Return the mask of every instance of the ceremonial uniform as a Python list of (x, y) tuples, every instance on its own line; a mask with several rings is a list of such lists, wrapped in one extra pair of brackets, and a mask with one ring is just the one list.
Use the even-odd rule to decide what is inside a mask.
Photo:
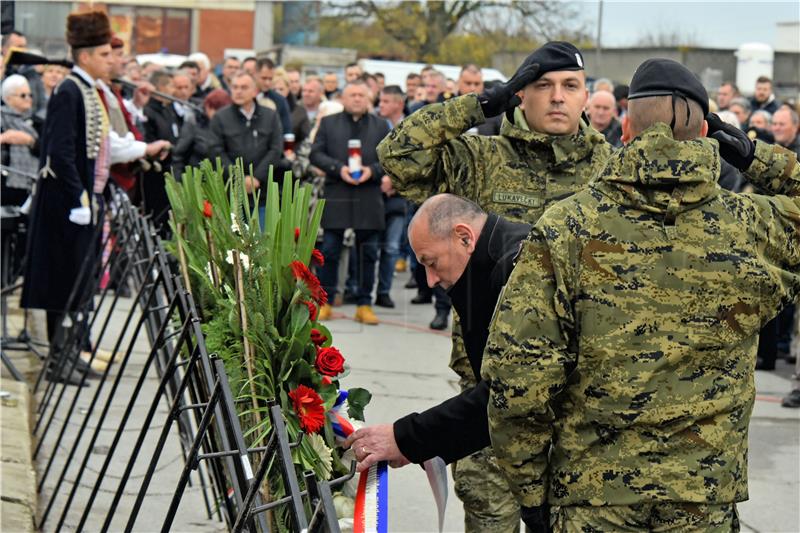
[[(463, 135), (468, 130), (486, 121), (477, 95), (467, 94), (444, 102), (428, 105), (401, 121), (378, 147), (378, 155), (396, 190), (411, 201), (418, 203), (437, 193), (448, 192), (473, 200), (484, 209), (514, 222), (533, 224), (550, 205), (583, 189), (592, 177), (601, 170), (612, 149), (601, 134), (582, 121), (575, 135), (549, 135), (531, 131), (520, 108), (505, 114), (499, 136)], [(456, 464), (454, 471), (457, 494), (465, 503), (467, 531), (509, 531), (520, 523), (517, 508), (504, 479), (495, 466), (488, 450)], [(461, 377), (462, 391), (476, 384), (464, 347), (457, 319), (453, 327), (453, 346), (450, 365)], [(559, 56), (549, 66), (547, 57), (540, 62), (551, 70), (579, 70), (575, 56), (570, 54), (565, 59)], [(515, 509), (514, 513), (504, 513), (504, 522), (491, 512), (493, 508)]]
[(556, 531), (650, 530), (667, 525), (681, 530), (726, 531), (738, 529), (734, 503), (747, 498), (747, 431), (756, 392), (753, 377), (759, 328), (800, 295), (800, 168), (793, 153), (758, 142), (746, 177), (774, 197), (734, 194), (717, 187), (720, 165), (717, 140), (705, 138), (676, 142), (668, 125), (656, 122), (613, 157), (599, 179), (583, 191), (551, 208), (538, 220), (501, 297), (488, 340), (482, 374), (491, 384), (489, 419), (493, 448), (517, 498), (524, 506), (555, 505), (550, 520)]

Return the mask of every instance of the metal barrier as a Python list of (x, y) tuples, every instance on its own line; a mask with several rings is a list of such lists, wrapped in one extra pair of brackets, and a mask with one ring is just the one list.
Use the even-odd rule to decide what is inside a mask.
[[(101, 240), (102, 224), (94, 237), (103, 244), (85, 259), (70, 296), (70, 308), (77, 309), (64, 319), (33, 390), (43, 389), (34, 427), (35, 455), (40, 464), (39, 492), (41, 512), (36, 526), (46, 531), (67, 528), (133, 531), (145, 508), (151, 529), (154, 512), (145, 504), (153, 486), (172, 486), (171, 480), (158, 475), (170, 439), (177, 441), (183, 466), (163, 515), (162, 532), (172, 529), (188, 488), (197, 485), (204, 503), (205, 516), (235, 531), (269, 532), (275, 529), (268, 511), (280, 509), (290, 520), (292, 530), (339, 532), (331, 491), (354, 476), (355, 462), (349, 474), (333, 481), (321, 481), (308, 471), (299, 477), (291, 455), (291, 444), (279, 406), (270, 404), (271, 429), (264, 446), (248, 448), (222, 361), (208, 355), (197, 309), (190, 293), (186, 291), (173, 262), (148, 220), (141, 216), (122, 191), (113, 190), (110, 206), (110, 232)], [(80, 349), (91, 347), (89, 366), (96, 359), (101, 343), (108, 343), (113, 340), (112, 356), (93, 389), (84, 387), (89, 376), (84, 372), (78, 387), (44, 380), (48, 371), (54, 376), (78, 371)], [(276, 475), (281, 478), (286, 496), (273, 501), (263, 502), (260, 487)], [(111, 282), (97, 294), (104, 273), (119, 286), (129, 281), (136, 289), (127, 310)], [(135, 410), (147, 406), (135, 439), (125, 438)], [(101, 447), (107, 454), (100, 467), (90, 467), (92, 456)], [(114, 494), (109, 505), (98, 504), (100, 493)], [(134, 476), (134, 468), (146, 465), (143, 475)], [(148, 386), (154, 376), (159, 382), (154, 391)], [(125, 318), (119, 331), (113, 331), (123, 314)], [(132, 383), (128, 394), (119, 393)], [(138, 487), (130, 487), (141, 477)]]

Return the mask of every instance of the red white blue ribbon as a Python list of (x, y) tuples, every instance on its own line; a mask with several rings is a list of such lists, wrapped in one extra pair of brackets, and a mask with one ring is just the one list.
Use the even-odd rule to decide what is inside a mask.
[[(358, 486), (356, 494), (353, 533), (388, 533), (388, 465), (386, 461), (381, 461), (360, 474)], [(337, 440), (343, 441), (356, 430), (344, 410), (347, 393), (346, 391), (340, 391), (333, 408), (327, 413)]]

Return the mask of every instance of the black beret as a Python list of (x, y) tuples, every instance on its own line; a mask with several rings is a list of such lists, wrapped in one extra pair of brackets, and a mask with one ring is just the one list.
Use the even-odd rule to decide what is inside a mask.
[(582, 56), (578, 49), (570, 43), (559, 41), (552, 41), (542, 46), (530, 54), (523, 62), (522, 67), (535, 63), (539, 63), (539, 77), (547, 72), (558, 71), (573, 71), (584, 70), (584, 64)]
[(633, 76), (629, 89), (628, 100), (647, 97), (658, 96), (680, 96), (691, 99), (698, 103), (703, 111), (703, 117), (709, 113), (709, 98), (706, 90), (698, 78), (683, 65), (673, 60), (661, 58), (654, 58), (646, 61), (639, 66)]

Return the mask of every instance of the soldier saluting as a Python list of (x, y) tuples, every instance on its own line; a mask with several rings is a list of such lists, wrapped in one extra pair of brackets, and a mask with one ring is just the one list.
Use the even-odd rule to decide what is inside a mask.
[[(800, 294), (800, 167), (793, 152), (752, 140), (708, 114), (708, 95), (696, 77), (680, 64), (666, 59), (647, 60), (637, 70), (630, 85), (629, 112), (623, 123), (624, 148), (614, 154), (603, 172), (587, 189), (553, 206), (539, 219), (500, 298), (484, 357), (482, 376), (492, 384), (488, 412), (492, 446), (518, 500), (524, 507), (553, 506), (549, 524), (557, 531), (662, 530), (738, 531), (735, 503), (747, 499), (747, 429), (755, 397), (754, 370), (759, 328)], [(721, 154), (767, 195), (738, 195), (717, 187)]]

